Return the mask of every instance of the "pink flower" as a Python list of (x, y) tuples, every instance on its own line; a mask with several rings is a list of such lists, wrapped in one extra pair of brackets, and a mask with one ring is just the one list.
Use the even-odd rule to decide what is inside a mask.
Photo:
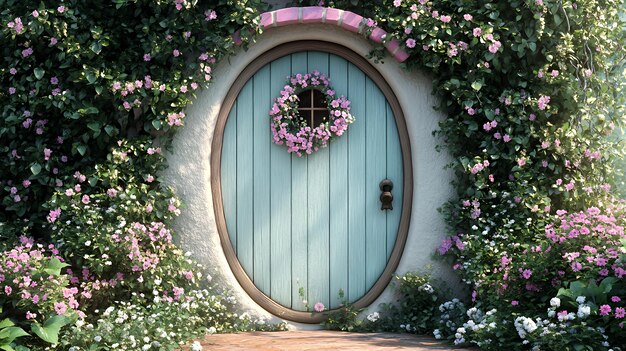
[(33, 313), (32, 313), (29, 311), (27, 311), (25, 316), (27, 320), (33, 319), (37, 317), (37, 314)]
[(518, 166), (521, 167), (525, 166), (526, 164), (526, 159), (524, 158), (519, 158), (517, 161)]
[(557, 70), (552, 70), (551, 72), (551, 76), (554, 78), (558, 77), (559, 73), (559, 71)]
[(416, 41), (414, 39), (410, 38), (406, 40), (406, 46), (409, 48), (414, 48), (416, 45)]
[(47, 217), (47, 221), (50, 223), (54, 223), (61, 213), (61, 209), (59, 208), (54, 209), (56, 210), (51, 210), (48, 215)]
[(52, 150), (48, 149), (49, 148), (44, 148), (44, 160), (49, 160), (52, 153)]
[(537, 102), (539, 110), (545, 110), (547, 107), (550, 101), (550, 96), (547, 96), (541, 95)]
[(90, 200), (90, 199), (89, 195), (86, 195), (86, 194), (82, 196), (81, 202), (84, 204), (89, 204)]
[(612, 302), (616, 303), (621, 301), (621, 298), (618, 296), (612, 296), (611, 299)]
[(148, 53), (144, 54), (143, 57), (144, 61), (149, 62), (151, 59), (151, 55)]
[(402, 0), (394, 0), (393, 3), (393, 4), (395, 7), (399, 7), (401, 4)]
[(50, 45), (54, 46), (55, 45), (56, 45), (58, 41), (57, 38), (53, 37), (50, 40)]
[(523, 278), (528, 279), (532, 276), (532, 271), (529, 269), (525, 269), (524, 271), (523, 269), (522, 276)]
[(67, 307), (65, 303), (64, 302), (54, 303), (54, 309), (57, 314), (58, 315), (62, 315), (67, 311)]
[(217, 19), (217, 13), (213, 10), (208, 10), (204, 12), (205, 17), (205, 21), (211, 21)]
[(515, 300), (513, 300), (512, 302), (511, 300), (511, 305), (515, 306), (519, 305), (519, 301)]
[(176, 57), (180, 56), (180, 51), (178, 49), (174, 49), (173, 52), (173, 56)]
[(474, 17), (470, 14), (464, 14), (463, 18), (467, 21), (471, 21), (473, 18)]
[(511, 139), (511, 137), (507, 134), (506, 133), (503, 137), (503, 141), (506, 143), (508, 143)]
[(477, 27), (473, 29), (472, 33), (474, 37), (480, 37), (482, 32), (482, 29), (478, 27)]
[(107, 195), (111, 198), (112, 198), (116, 197), (117, 193), (117, 190), (113, 188), (111, 188), (107, 190)]
[(572, 270), (575, 272), (581, 271), (582, 267), (581, 263), (577, 262), (573, 262), (571, 265)]
[(440, 18), (441, 21), (445, 23), (449, 23), (451, 20), (451, 16), (444, 15), (443, 14)]
[(65, 11), (65, 7), (63, 6), (59, 6), (57, 9), (57, 10), (59, 13), (63, 13)]
[(607, 316), (611, 311), (612, 310), (610, 306), (606, 304), (602, 305), (601, 305), (599, 309), (599, 314), (602, 316)]
[(489, 44), (488, 50), (490, 53), (494, 53), (494, 54), (498, 51), (501, 46), (501, 43), (498, 41), (494, 41), (490, 46)]
[(616, 308), (615, 309), (615, 318), (623, 319), (626, 315), (626, 310), (622, 307), (618, 307)]
[(318, 302), (314, 305), (314, 310), (317, 312), (323, 312), (325, 309), (324, 303)]

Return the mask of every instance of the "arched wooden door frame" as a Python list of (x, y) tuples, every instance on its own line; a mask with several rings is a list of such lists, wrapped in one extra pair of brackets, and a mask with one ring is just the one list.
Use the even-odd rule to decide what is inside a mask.
[(319, 51), (336, 55), (345, 59), (359, 68), (377, 85), (387, 100), (394, 115), (399, 137), (402, 154), (404, 189), (402, 211), (395, 244), (389, 259), (381, 275), (367, 293), (352, 304), (357, 308), (367, 307), (382, 293), (392, 278), (402, 256), (407, 238), (412, 208), (413, 186), (413, 172), (410, 141), (402, 108), (392, 89), (379, 72), (365, 59), (354, 51), (335, 43), (320, 41), (295, 41), (276, 46), (262, 54), (246, 67), (235, 80), (228, 92), (222, 104), (215, 127), (211, 152), (211, 184), (216, 222), (221, 244), (228, 263), (239, 284), (254, 301), (267, 311), (281, 318), (296, 322), (307, 323), (318, 323), (326, 319), (324, 314), (292, 310), (277, 303), (257, 288), (240, 263), (231, 242), (227, 229), (223, 203), (221, 180), (221, 160), (225, 126), (230, 112), (243, 87), (254, 74), (265, 65), (277, 59), (290, 54), (306, 51)]

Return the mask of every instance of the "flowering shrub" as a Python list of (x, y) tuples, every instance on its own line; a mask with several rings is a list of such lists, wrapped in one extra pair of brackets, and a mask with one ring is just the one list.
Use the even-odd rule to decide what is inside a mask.
[[(46, 248), (41, 244), (35, 244), (31, 238), (21, 237), (19, 245), (10, 250), (2, 252), (0, 266), (0, 304), (3, 314), (14, 319), (9, 323), (24, 327), (40, 338), (36, 343), (42, 341), (53, 343), (58, 342), (58, 330), (69, 323), (76, 315), (84, 316), (79, 309), (79, 298), (78, 289), (69, 286), (69, 278), (66, 274), (62, 274), (61, 270), (68, 265), (62, 262), (63, 258), (58, 255), (58, 251), (52, 244)], [(28, 335), (19, 333), (21, 337)], [(6, 342), (10, 344), (13, 340)]]
[[(294, 75), (288, 78), (289, 84), (285, 86), (281, 92), (281, 96), (275, 99), (270, 112), (272, 120), (271, 129), (273, 136), (273, 142), (279, 145), (286, 144), (289, 153), (295, 153), (300, 157), (303, 152), (310, 154), (322, 147), (326, 147), (333, 139), (342, 135), (347, 129), (349, 124), (353, 123), (355, 117), (350, 114), (350, 102), (345, 96), (335, 97), (335, 91), (331, 88), (329, 79), (318, 71), (314, 71), (311, 73)], [(327, 104), (329, 115), (319, 126), (313, 126), (300, 116), (298, 111), (299, 101), (298, 94), (311, 89), (321, 91)]]
[(0, 14), (0, 101), (1, 110), (0, 133), (3, 137), (0, 161), (0, 220), (8, 227), (21, 226), (24, 220), (36, 237), (43, 237), (47, 229), (40, 229), (49, 213), (41, 207), (55, 191), (66, 189), (66, 183), (72, 183), (75, 172), (105, 160), (110, 147), (119, 139), (161, 135), (165, 145), (172, 135), (171, 131), (184, 123), (184, 110), (196, 90), (212, 82), (212, 67), (217, 60), (233, 52), (235, 44), (231, 34), (240, 28), (243, 45), (247, 43), (249, 31), (256, 21), (258, 2), (242, 0), (211, 4), (185, 0), (115, 0), (96, 9), (82, 1), (51, 2), (7, 0), (3, 4), (4, 11)]
[[(210, 334), (222, 332), (237, 332), (251, 330), (284, 330), (284, 325), (269, 325), (263, 320), (253, 320), (247, 315), (238, 315), (231, 312), (236, 302), (232, 297), (221, 298), (213, 292), (205, 290), (195, 290), (184, 293), (179, 300), (174, 301), (158, 298), (159, 292), (155, 290), (155, 296), (134, 293), (130, 301), (115, 303), (97, 315), (97, 319), (92, 323), (80, 322), (65, 331), (59, 348), (73, 351), (97, 349), (126, 350), (177, 350), (188, 340)], [(147, 305), (145, 300), (155, 298)]]

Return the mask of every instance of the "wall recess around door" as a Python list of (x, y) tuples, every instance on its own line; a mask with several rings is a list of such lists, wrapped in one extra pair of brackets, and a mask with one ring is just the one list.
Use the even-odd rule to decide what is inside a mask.
[[(222, 153), (224, 145), (224, 135), (229, 115), (246, 83), (265, 65), (287, 55), (310, 51), (324, 52), (343, 58), (365, 73), (383, 94), (394, 117), (402, 156), (403, 182), (402, 203), (393, 206), (401, 209), (399, 224), (394, 244), (384, 269), (371, 288), (360, 298), (353, 303), (357, 308), (364, 307), (372, 303), (387, 286), (400, 260), (408, 232), (412, 203), (413, 181), (410, 144), (401, 107), (391, 88), (376, 69), (362, 57), (349, 49), (333, 43), (318, 41), (298, 41), (277, 46), (261, 55), (242, 71), (231, 87), (222, 105), (218, 118), (212, 143), (211, 168), (211, 183), (216, 220), (221, 243), (230, 267), (238, 281), (255, 302), (268, 311), (279, 317), (298, 322), (317, 323), (324, 319), (323, 315), (294, 310), (281, 305), (261, 291), (247, 274), (238, 257), (233, 242), (228, 234), (222, 190)], [(269, 118), (263, 120), (269, 132)], [(310, 301), (311, 306), (316, 301)], [(330, 293), (337, 294), (336, 290)]]

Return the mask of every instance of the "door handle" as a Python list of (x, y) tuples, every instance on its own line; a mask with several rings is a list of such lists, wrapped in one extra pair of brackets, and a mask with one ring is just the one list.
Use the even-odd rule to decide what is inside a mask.
[(384, 179), (379, 184), (381, 192), (380, 198), (381, 204), (381, 210), (393, 210), (393, 194), (392, 196), (393, 182), (388, 179)]

